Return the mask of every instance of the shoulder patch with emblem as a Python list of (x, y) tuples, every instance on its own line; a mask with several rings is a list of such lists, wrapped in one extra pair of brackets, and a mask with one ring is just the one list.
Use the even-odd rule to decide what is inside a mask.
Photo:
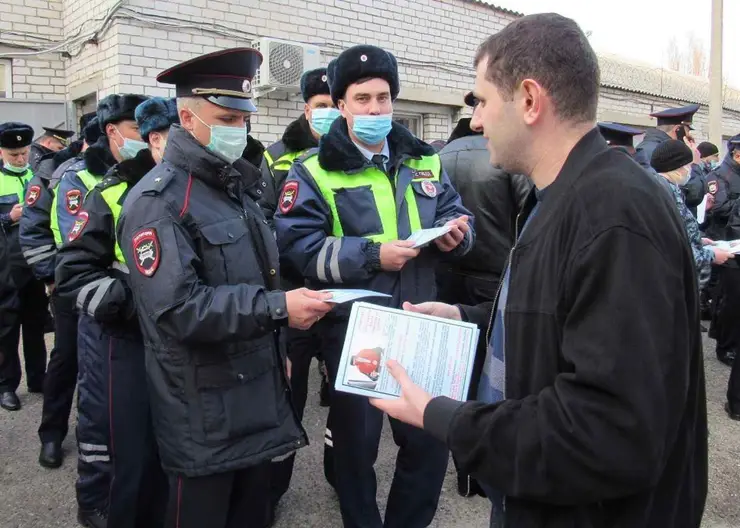
[(708, 192), (711, 194), (716, 194), (716, 193), (718, 189), (718, 185), (716, 181), (712, 181), (708, 183)]
[(38, 200), (40, 196), (41, 192), (41, 187), (38, 185), (33, 185), (29, 187), (26, 198), (26, 205), (30, 206), (34, 205)]
[(297, 199), (299, 187), (299, 182), (295, 180), (292, 180), (285, 183), (279, 202), (280, 211), (284, 214), (290, 213)]
[(82, 233), (89, 220), (89, 216), (87, 212), (81, 211), (78, 215), (74, 223), (72, 228), (68, 234), (68, 241), (71, 242), (77, 239)]
[(145, 228), (139, 230), (134, 234), (132, 242), (134, 256), (137, 268), (140, 273), (148, 277), (153, 276), (157, 270), (160, 263), (161, 255), (161, 248), (155, 228)]
[(427, 197), (433, 198), (437, 196), (437, 189), (433, 182), (429, 181), (422, 181), (421, 186), (422, 190)]
[(434, 173), (430, 170), (414, 170), (413, 173), (413, 179), (430, 179), (434, 178)]
[(80, 210), (82, 203), (82, 194), (80, 190), (76, 189), (72, 189), (66, 192), (65, 199), (65, 205), (67, 210), (70, 214), (77, 215)]

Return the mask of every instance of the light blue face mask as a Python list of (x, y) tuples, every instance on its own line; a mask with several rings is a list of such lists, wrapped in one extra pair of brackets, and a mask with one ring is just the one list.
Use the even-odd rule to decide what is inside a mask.
[(717, 160), (712, 160), (709, 164), (711, 170), (713, 170), (720, 166), (720, 162)]
[(236, 127), (206, 124), (200, 117), (193, 113), (194, 116), (204, 125), (210, 129), (211, 135), (210, 142), (205, 147), (231, 164), (242, 156), (248, 141), (247, 137), (248, 131), (246, 127), (240, 126)]
[(353, 120), (352, 131), (359, 140), (368, 145), (377, 145), (383, 142), (390, 132), (392, 128), (392, 113), (388, 114), (376, 115), (353, 115)]
[(331, 126), (336, 119), (342, 115), (339, 110), (335, 108), (317, 108), (312, 110), (311, 115), (311, 128), (320, 135), (328, 133)]
[(29, 168), (30, 165), (27, 163), (22, 167), (18, 167), (8, 164), (4, 164), (4, 168), (11, 172), (17, 173), (18, 174), (22, 174), (26, 172)]
[(127, 138), (124, 137), (116, 127), (116, 131), (123, 141), (123, 145), (119, 148), (119, 152), (123, 160), (133, 159), (138, 153), (140, 151), (148, 148), (148, 144), (146, 142)]

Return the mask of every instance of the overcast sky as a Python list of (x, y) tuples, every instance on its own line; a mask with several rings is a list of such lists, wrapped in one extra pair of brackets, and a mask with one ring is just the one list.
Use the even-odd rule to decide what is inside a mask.
[[(611, 53), (658, 66), (666, 66), (666, 49), (671, 37), (676, 37), (680, 48), (691, 32), (703, 43), (708, 59), (710, 46), (711, 22), (711, 0), (620, 0), (613, 2), (574, 0), (491, 0), (493, 4), (527, 14), (555, 11), (576, 20), (584, 31), (591, 32), (590, 40), (597, 51)], [(724, 0), (724, 36), (723, 77), (736, 88), (740, 88), (740, 0)]]

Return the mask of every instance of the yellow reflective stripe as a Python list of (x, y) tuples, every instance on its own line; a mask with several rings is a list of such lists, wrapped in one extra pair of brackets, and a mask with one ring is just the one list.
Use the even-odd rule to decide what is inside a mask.
[(405, 192), (404, 197), (407, 204), (410, 232), (414, 233), (422, 229), (421, 221), (415, 194), (411, 185), (409, 185)]
[(438, 154), (435, 154), (430, 156), (422, 156), (421, 159), (410, 159), (405, 161), (404, 164), (413, 170), (418, 171), (428, 171), (432, 173), (433, 177), (431, 178), (427, 177), (413, 178), (412, 181), (439, 181), (441, 173), (441, 159)]
[[(101, 195), (109, 207), (114, 219), (114, 229), (116, 228), (122, 211), (121, 198), (129, 186), (124, 181), (117, 184), (106, 188), (101, 191)], [(125, 260), (116, 236), (115, 249), (115, 257), (116, 261), (122, 264), (125, 264)]]
[(265, 150), (263, 154), (264, 157), (267, 161), (268, 168), (269, 167), (273, 164), (273, 160), (271, 156), (267, 150)]

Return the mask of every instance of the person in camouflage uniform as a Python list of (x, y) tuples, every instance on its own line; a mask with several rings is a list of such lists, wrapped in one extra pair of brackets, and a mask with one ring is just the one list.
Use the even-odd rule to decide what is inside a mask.
[(651, 165), (657, 173), (656, 177), (661, 184), (673, 197), (686, 229), (695, 262), (700, 290), (706, 286), (710, 277), (712, 264), (722, 265), (734, 255), (718, 247), (704, 244), (698, 223), (685, 203), (683, 194), (680, 188), (690, 177), (691, 173), (690, 167), (694, 159), (694, 153), (684, 142), (676, 140), (669, 140), (659, 145), (652, 154)]

